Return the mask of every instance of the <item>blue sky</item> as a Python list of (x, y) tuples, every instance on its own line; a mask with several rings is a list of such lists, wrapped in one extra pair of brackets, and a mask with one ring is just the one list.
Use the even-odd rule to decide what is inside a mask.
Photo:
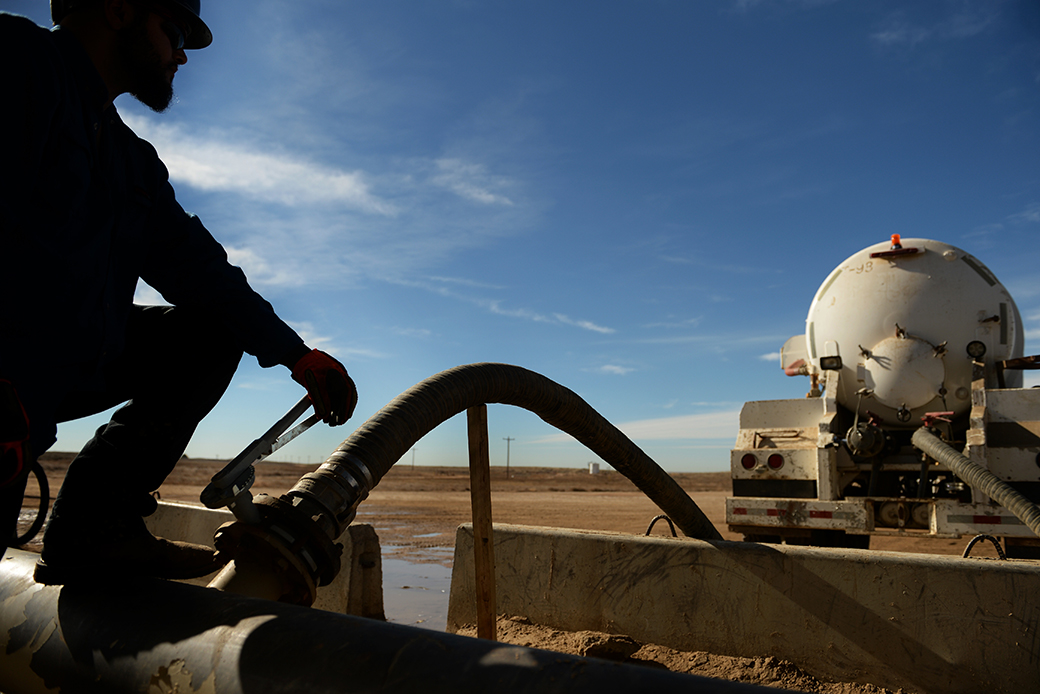
[[(159, 149), (184, 207), (198, 214), (257, 288), (312, 345), (344, 361), (361, 391), (357, 414), (345, 428), (314, 428), (284, 450), (280, 458), (319, 463), (357, 426), (406, 388), (448, 367), (480, 361), (508, 362), (536, 371), (574, 390), (670, 471), (726, 470), (743, 401), (804, 396), (808, 381), (783, 376), (776, 354), (787, 338), (801, 332), (818, 284), (846, 257), (895, 233), (949, 242), (981, 258), (1011, 291), (1024, 317), (1027, 355), (1040, 352), (1040, 7), (1026, 0), (896, 2), (888, 0), (575, 1), (203, 0), (203, 15), (216, 37), (211, 48), (192, 52), (176, 78), (177, 99), (167, 114), (155, 115), (125, 96), (116, 101), (124, 120)], [(188, 455), (231, 457), (267, 428), (303, 394), (282, 367), (264, 370), (247, 357), (228, 394), (198, 430)], [(508, 436), (511, 465), (583, 466), (594, 455), (525, 411), (495, 404), (488, 409), (492, 465), (504, 465)], [(403, 463), (464, 464), (467, 457), (463, 414), (421, 439)], [(97, 418), (61, 426), (57, 450), (76, 450), (100, 422)], [(3, 0), (3, 8), (48, 22), (43, 0)]]

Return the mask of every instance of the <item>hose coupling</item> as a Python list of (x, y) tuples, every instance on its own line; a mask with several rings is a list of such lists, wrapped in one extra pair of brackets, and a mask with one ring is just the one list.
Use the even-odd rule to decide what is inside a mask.
[[(304, 513), (284, 497), (277, 498), (262, 494), (255, 499), (255, 505), (260, 515), (260, 523), (252, 524), (236, 521), (221, 526), (215, 534), (214, 543), (218, 552), (230, 557), (229, 563), (211, 585), (226, 590), (295, 604), (310, 605), (315, 600), (317, 587), (329, 584), (340, 571), (342, 545), (334, 542)], [(274, 578), (267, 581), (268, 587), (261, 591), (236, 584), (245, 579), (239, 563), (265, 566)]]

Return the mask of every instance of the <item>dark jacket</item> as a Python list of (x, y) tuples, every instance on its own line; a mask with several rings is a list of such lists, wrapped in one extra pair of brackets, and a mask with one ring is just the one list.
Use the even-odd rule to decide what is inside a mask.
[(272, 366), (302, 344), (301, 338), (276, 315), (269, 303), (250, 288), (241, 270), (229, 264), (225, 251), (201, 223), (178, 204), (167, 171), (153, 147), (130, 131), (107, 101), (106, 87), (77, 38), (65, 29), (44, 30), (25, 18), (0, 13), (0, 222), (0, 317), (3, 333), (0, 343), (0, 376), (25, 383), (41, 369), (75, 363), (82, 373), (99, 375), (106, 362), (123, 349), (126, 325), (139, 277), (158, 290), (169, 303), (208, 310), (238, 339), (243, 350), (256, 356), (261, 366)]

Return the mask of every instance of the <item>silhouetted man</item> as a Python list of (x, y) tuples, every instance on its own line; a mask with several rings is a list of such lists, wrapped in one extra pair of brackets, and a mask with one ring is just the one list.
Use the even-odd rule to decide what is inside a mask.
[[(169, 107), (175, 73), (188, 61), (184, 50), (208, 47), (213, 35), (200, 17), (198, 0), (67, 0), (51, 2), (55, 30), (41, 28), (24, 18), (0, 13), (0, 85), (5, 101), (0, 113), (0, 259), (0, 317), (4, 331), (0, 349), (0, 532), (12, 538), (30, 465), (56, 441), (56, 424), (125, 403), (84, 447), (70, 466), (48, 522), (36, 579), (46, 583), (65, 583), (116, 560), (119, 573), (172, 578), (201, 577), (220, 564), (212, 548), (154, 538), (142, 521), (157, 506), (151, 494), (175, 467), (197, 425), (223, 395), (244, 351), (256, 357), (262, 367), (284, 364), (307, 390), (318, 414), (331, 426), (350, 418), (358, 395), (343, 366), (325, 353), (311, 349), (250, 286), (200, 221), (180, 208), (156, 150), (121, 122), (112, 101), (127, 92), (157, 112)], [(158, 290), (172, 306), (134, 306), (133, 297), (139, 278)]]

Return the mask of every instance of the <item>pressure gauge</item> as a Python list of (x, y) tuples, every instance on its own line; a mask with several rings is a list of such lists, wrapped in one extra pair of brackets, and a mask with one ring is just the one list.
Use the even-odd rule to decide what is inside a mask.
[(981, 359), (985, 354), (987, 350), (985, 343), (977, 340), (973, 340), (966, 345), (967, 354), (975, 360)]

